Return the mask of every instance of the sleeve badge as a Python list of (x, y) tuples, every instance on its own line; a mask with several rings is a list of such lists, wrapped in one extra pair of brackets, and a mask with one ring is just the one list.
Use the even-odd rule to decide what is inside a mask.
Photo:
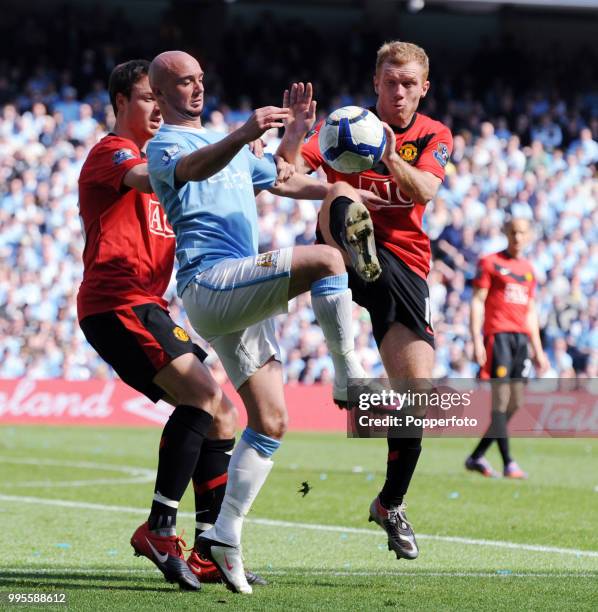
[(180, 154), (180, 148), (177, 143), (167, 147), (163, 150), (163, 154), (161, 160), (164, 165), (167, 165)]
[(433, 156), (441, 167), (444, 168), (447, 164), (449, 160), (450, 154), (449, 156), (448, 146), (443, 143), (439, 143), (437, 149), (433, 152)]
[(120, 149), (113, 154), (112, 160), (115, 165), (119, 165), (127, 160), (137, 158), (133, 151), (127, 148), (122, 148), (124, 149)]
[(312, 129), (308, 131), (304, 138), (304, 143), (306, 143), (310, 141), (312, 137), (316, 134), (317, 130), (314, 128), (312, 128)]

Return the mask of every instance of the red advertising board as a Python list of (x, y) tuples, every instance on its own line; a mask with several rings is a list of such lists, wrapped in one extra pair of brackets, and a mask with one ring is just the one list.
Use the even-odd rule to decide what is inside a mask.
[[(17, 379), (0, 380), (0, 424), (25, 424), (115, 426), (163, 426), (172, 410), (172, 406), (162, 402), (155, 404), (119, 380), (99, 380), (81, 381)], [(330, 387), (318, 385), (307, 386), (297, 385), (286, 385), (285, 392), (289, 414), (289, 429), (296, 431), (346, 431), (346, 413), (340, 410), (332, 403)], [(245, 412), (239, 397), (231, 386), (227, 384), (225, 391), (238, 407), (240, 420), (239, 427), (243, 427), (246, 421)]]
[[(63, 380), (0, 379), (0, 425), (21, 424), (115, 426), (163, 426), (173, 408), (164, 402), (156, 404), (118, 380), (67, 381)], [(583, 390), (531, 390), (526, 393), (523, 407), (514, 415), (509, 424), (510, 435), (522, 437), (598, 437), (598, 403), (596, 394)], [(289, 431), (348, 432), (347, 411), (338, 409), (332, 402), (330, 385), (285, 385), (285, 394), (289, 416)], [(425, 425), (426, 435), (457, 437), (477, 437), (483, 434), (489, 424), (491, 399), (488, 389), (480, 388), (474, 392), (474, 401), (467, 411), (456, 415), (476, 418), (477, 424), (473, 427), (450, 426), (437, 429)], [(223, 388), (239, 408), (239, 428), (245, 427), (246, 417), (240, 398), (229, 384)], [(449, 417), (454, 411), (435, 416)]]

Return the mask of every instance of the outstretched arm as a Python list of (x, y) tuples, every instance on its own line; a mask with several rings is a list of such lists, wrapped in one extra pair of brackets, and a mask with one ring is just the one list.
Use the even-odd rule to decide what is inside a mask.
[(313, 98), (313, 89), (312, 84), (308, 82), (305, 86), (303, 83), (293, 83), (290, 90), (285, 90), (283, 97), (283, 107), (289, 108), (289, 115), (285, 123), (285, 132), (277, 151), (277, 155), (281, 156), (288, 162), (294, 165), (297, 171), (304, 174), (310, 172), (311, 168), (306, 164), (301, 155), (301, 147), (307, 133), (314, 124), (316, 116), (316, 102)]
[(224, 168), (241, 149), (245, 145), (257, 139), (270, 128), (283, 126), (283, 121), (288, 115), (288, 109), (270, 106), (256, 110), (245, 124), (221, 140), (191, 153), (180, 159), (176, 165), (175, 176), (178, 183), (183, 184), (189, 181), (199, 181), (204, 180), (215, 174)]
[(268, 189), (271, 193), (282, 196), (300, 199), (320, 200), (325, 198), (331, 185), (314, 178), (296, 172), (284, 182), (275, 184), (274, 186)]

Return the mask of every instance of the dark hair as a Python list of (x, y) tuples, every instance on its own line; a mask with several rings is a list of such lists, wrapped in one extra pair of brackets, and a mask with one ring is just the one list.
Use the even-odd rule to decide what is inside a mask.
[(112, 71), (109, 78), (108, 87), (110, 99), (115, 115), (117, 114), (116, 97), (118, 93), (125, 95), (127, 99), (130, 99), (132, 87), (137, 82), (144, 76), (148, 75), (150, 62), (143, 59), (138, 59), (122, 63), (116, 66)]

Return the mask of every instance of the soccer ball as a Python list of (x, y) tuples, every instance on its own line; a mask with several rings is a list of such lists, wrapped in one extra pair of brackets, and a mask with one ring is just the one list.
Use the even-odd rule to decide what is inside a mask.
[(346, 174), (362, 172), (371, 168), (381, 159), (386, 145), (386, 136), (382, 123), (372, 112), (357, 106), (345, 106), (334, 111), (329, 115), (320, 130), (318, 142), (320, 150), (327, 164), (338, 172)]

